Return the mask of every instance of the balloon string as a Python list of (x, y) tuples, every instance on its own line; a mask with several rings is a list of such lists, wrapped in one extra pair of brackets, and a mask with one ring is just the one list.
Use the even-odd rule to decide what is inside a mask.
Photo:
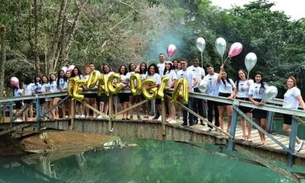
[(201, 63), (203, 69), (203, 52), (201, 52)]
[(227, 63), (225, 62), (228, 61), (230, 57), (227, 57), (223, 63), (223, 64)]

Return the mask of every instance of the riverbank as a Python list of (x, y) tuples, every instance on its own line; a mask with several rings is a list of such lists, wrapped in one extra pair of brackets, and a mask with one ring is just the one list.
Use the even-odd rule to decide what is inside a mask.
[(23, 139), (13, 138), (7, 135), (3, 136), (0, 136), (0, 157), (4, 157), (17, 156), (22, 155), (28, 153), (42, 153), (56, 151), (60, 150), (83, 149), (91, 149), (103, 146), (107, 143), (118, 139), (119, 137), (96, 134), (82, 133), (71, 131), (53, 131), (49, 132), (43, 132)]

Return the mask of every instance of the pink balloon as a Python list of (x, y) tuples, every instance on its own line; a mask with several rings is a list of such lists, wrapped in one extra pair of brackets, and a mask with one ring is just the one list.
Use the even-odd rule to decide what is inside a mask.
[(238, 42), (236, 42), (232, 44), (229, 50), (228, 57), (232, 57), (236, 56), (241, 53), (241, 52), (243, 48), (242, 44)]
[(17, 77), (11, 77), (10, 82), (11, 86), (19, 88), (19, 81)]
[(70, 71), (71, 71), (76, 67), (74, 65), (70, 65), (67, 70)]
[(167, 49), (167, 53), (169, 57), (172, 57), (174, 54), (176, 50), (176, 46), (173, 44), (169, 44), (171, 45), (168, 45)]

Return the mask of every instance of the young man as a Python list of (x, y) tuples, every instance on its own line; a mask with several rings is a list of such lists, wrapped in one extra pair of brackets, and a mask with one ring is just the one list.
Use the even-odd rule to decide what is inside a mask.
[[(218, 96), (219, 94), (219, 90), (217, 81), (218, 75), (219, 74), (214, 72), (214, 67), (211, 65), (207, 65), (206, 68), (208, 74), (204, 77), (204, 80), (206, 84), (206, 93), (209, 95), (214, 96)], [(215, 119), (215, 126), (219, 127), (219, 115), (217, 106), (217, 102), (207, 100), (208, 110), (208, 121), (212, 123), (213, 119), (213, 113), (214, 111)], [(209, 128), (211, 128), (213, 127), (209, 125)], [(212, 129), (208, 129), (210, 130)]]
[[(198, 82), (198, 81), (195, 75), (192, 70), (187, 69), (187, 60), (185, 59), (183, 59), (180, 61), (181, 65), (181, 71), (180, 69), (177, 73), (177, 79), (185, 78), (187, 80), (188, 84), (188, 90), (189, 92), (193, 92), (194, 91), (194, 87), (197, 86)], [(182, 126), (187, 126), (187, 117), (189, 117), (189, 125), (191, 128), (194, 124), (194, 118), (193, 114), (189, 113), (185, 110), (183, 110), (183, 121)], [(193, 110), (193, 98), (190, 97), (188, 101), (188, 104), (184, 104), (190, 109)]]
[[(195, 57), (192, 59), (193, 65), (188, 67), (188, 69), (192, 71), (196, 77), (196, 78), (198, 82), (194, 88), (194, 92), (196, 92), (200, 93), (198, 86), (201, 80), (204, 79), (205, 74), (205, 70), (201, 67), (199, 65), (199, 61), (198, 57)], [(201, 99), (194, 98), (193, 105), (193, 110), (198, 113), (199, 113), (199, 115), (205, 118), (206, 118), (206, 108), (204, 104), (205, 101)], [(194, 118), (195, 123), (199, 122), (198, 121), (197, 117), (194, 117)], [(200, 120), (202, 126), (203, 124), (204, 126), (203, 120)]]

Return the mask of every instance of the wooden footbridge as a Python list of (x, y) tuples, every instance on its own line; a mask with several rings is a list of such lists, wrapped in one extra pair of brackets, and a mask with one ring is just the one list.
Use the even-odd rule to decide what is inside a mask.
[[(110, 134), (122, 137), (137, 138), (145, 138), (163, 140), (167, 140), (190, 143), (197, 143), (212, 144), (219, 147), (219, 152), (229, 154), (233, 151), (237, 151), (247, 156), (250, 160), (274, 170), (297, 182), (301, 182), (305, 177), (302, 173), (292, 173), (273, 164), (270, 160), (273, 160), (286, 163), (288, 167), (295, 165), (305, 167), (305, 147), (299, 152), (294, 152), (294, 147), (299, 123), (304, 126), (304, 122), (298, 117), (305, 117), (305, 112), (301, 110), (291, 110), (281, 108), (282, 100), (278, 99), (274, 99), (267, 104), (258, 108), (268, 111), (268, 123), (266, 131), (262, 129), (253, 121), (238, 109), (238, 105), (253, 108), (258, 107), (246, 101), (234, 100), (230, 100), (220, 97), (213, 97), (203, 94), (189, 92), (190, 97), (232, 104), (234, 109), (232, 119), (232, 123), (230, 133), (223, 131), (180, 103), (181, 107), (203, 120), (206, 125), (197, 124), (192, 127), (181, 127), (182, 120), (177, 120), (177, 124), (168, 124), (163, 117), (162, 121), (150, 120), (121, 120), (120, 116), (124, 111), (114, 112), (110, 107), (109, 115), (107, 116), (91, 106), (82, 101), (85, 106), (102, 115), (103, 119), (83, 118), (85, 119), (75, 118), (74, 107), (75, 100), (72, 100), (71, 111), (71, 118), (63, 118), (56, 120), (48, 120), (44, 121), (42, 116), (37, 115), (34, 121), (13, 122), (17, 118), (13, 115), (14, 105), (14, 101), (21, 100), (32, 99), (36, 107), (36, 114), (40, 114), (39, 107), (39, 98), (48, 97), (62, 97), (61, 103), (70, 97), (65, 93), (59, 93), (47, 94), (44, 96), (38, 96), (40, 95), (6, 98), (0, 98), (1, 107), (0, 112), (4, 114), (4, 110), (8, 110), (9, 116), (9, 121), (5, 122), (2, 117), (2, 123), (0, 123), (1, 135), (26, 128), (30, 125), (35, 127), (35, 131), (48, 128), (64, 130), (73, 130), (81, 132), (86, 132), (104, 134)], [(293, 115), (293, 122), (291, 128), (291, 136), (287, 136), (271, 133), (271, 129), (274, 113), (287, 114)], [(252, 133), (252, 140), (243, 139), (241, 127), (238, 124), (238, 115), (245, 117), (248, 123), (252, 125), (256, 128)], [(260, 140), (257, 129), (265, 134), (267, 139), (264, 145), (260, 145)], [(110, 95), (109, 100), (110, 104), (115, 103), (115, 95)], [(165, 116), (165, 102), (162, 100), (162, 115)], [(149, 100), (145, 100), (131, 107), (132, 108), (138, 107)], [(207, 131), (207, 124), (211, 125), (215, 128), (211, 131)], [(53, 106), (50, 111), (57, 106)]]

